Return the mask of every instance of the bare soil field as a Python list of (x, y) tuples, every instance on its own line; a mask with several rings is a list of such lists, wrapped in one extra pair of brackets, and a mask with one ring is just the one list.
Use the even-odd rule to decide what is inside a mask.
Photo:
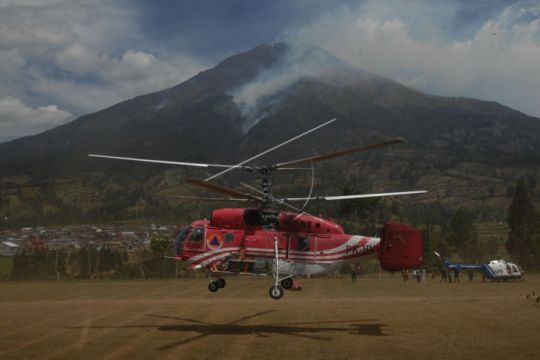
[(287, 293), (278, 301), (268, 298), (271, 278), (228, 277), (226, 287), (216, 293), (209, 293), (205, 279), (185, 279), (154, 281), (23, 282), (0, 282), (0, 359), (267, 359), (272, 357), (284, 359), (540, 359), (540, 307), (525, 296), (533, 291), (540, 295), (540, 275), (528, 275), (525, 282), (493, 283), (483, 282), (440, 283), (438, 279), (428, 279), (427, 283), (403, 282), (399, 275), (385, 274), (381, 281), (375, 276), (360, 277), (355, 285), (347, 278), (307, 279), (303, 281), (304, 291)]

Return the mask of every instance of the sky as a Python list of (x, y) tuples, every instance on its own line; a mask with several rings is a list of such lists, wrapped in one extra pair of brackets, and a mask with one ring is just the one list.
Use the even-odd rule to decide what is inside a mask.
[(0, 0), (0, 142), (38, 133), (133, 97), (173, 86), (216, 64), (226, 57), (261, 44), (280, 41), (316, 45), (366, 71), (385, 76), (425, 92), (447, 96), (463, 96), (498, 102), (540, 118), (540, 0), (515, 1), (501, 0), (430, 0), (182, 0)]

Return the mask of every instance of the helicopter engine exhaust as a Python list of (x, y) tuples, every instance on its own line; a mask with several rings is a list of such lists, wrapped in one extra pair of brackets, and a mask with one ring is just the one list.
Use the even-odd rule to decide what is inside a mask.
[(421, 267), (423, 263), (423, 240), (421, 231), (409, 225), (392, 222), (387, 222), (382, 230), (381, 243), (379, 254), (379, 258), (382, 268), (389, 271), (396, 271)]

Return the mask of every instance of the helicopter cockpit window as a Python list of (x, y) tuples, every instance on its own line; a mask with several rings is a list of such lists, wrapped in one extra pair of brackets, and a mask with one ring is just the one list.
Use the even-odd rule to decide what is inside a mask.
[(192, 235), (191, 236), (191, 241), (194, 242), (201, 242), (203, 239), (204, 231), (204, 227), (196, 227), (193, 231)]
[(309, 238), (305, 237), (300, 237), (298, 240), (298, 247), (299, 251), (309, 251), (310, 244), (309, 242)]
[(190, 232), (191, 231), (191, 227), (186, 227), (182, 229), (176, 238), (175, 242), (176, 244), (176, 254), (180, 254), (182, 251), (183, 245), (185, 240), (187, 236)]
[(176, 239), (176, 242), (182, 242), (184, 241), (191, 230), (191, 227), (185, 227), (183, 228), (182, 228), (178, 235)]

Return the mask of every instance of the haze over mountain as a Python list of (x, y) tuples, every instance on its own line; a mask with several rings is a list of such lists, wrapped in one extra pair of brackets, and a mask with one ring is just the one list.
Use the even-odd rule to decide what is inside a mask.
[[(15, 176), (26, 175), (33, 181), (46, 179), (73, 178), (99, 173), (103, 176), (133, 171), (144, 164), (119, 164), (112, 161), (87, 158), (88, 153), (210, 163), (232, 163), (246, 158), (336, 116), (337, 122), (261, 160), (265, 161), (292, 159), (315, 153), (374, 142), (397, 136), (405, 137), (410, 144), (383, 151), (355, 155), (328, 166), (337, 173), (325, 175), (343, 182), (354, 177), (365, 190), (388, 190), (425, 188), (431, 192), (424, 200), (466, 205), (475, 208), (506, 209), (509, 189), (518, 176), (527, 176), (540, 182), (540, 120), (496, 103), (464, 98), (453, 98), (430, 95), (354, 67), (316, 47), (278, 43), (271, 45), (262, 45), (234, 56), (174, 87), (125, 101), (40, 134), (0, 144), (0, 175), (5, 183), (16, 183)], [(170, 168), (148, 165), (154, 174), (164, 174)], [(99, 191), (94, 194), (94, 201), (99, 201)]]

